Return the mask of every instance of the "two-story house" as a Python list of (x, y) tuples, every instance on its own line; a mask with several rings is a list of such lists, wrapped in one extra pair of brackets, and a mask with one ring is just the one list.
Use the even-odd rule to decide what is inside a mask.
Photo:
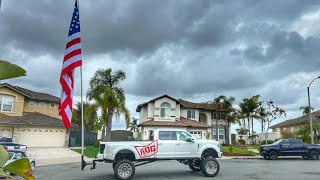
[[(173, 128), (185, 130), (189, 132), (199, 139), (213, 139), (217, 140), (222, 143), (226, 141), (226, 133), (225, 120), (221, 119), (223, 112), (224, 112), (220, 105), (216, 104), (202, 103), (195, 103), (180, 99), (176, 99), (167, 95), (163, 95), (141, 104), (137, 106), (136, 111), (140, 113), (139, 124), (138, 126), (141, 128), (142, 136), (143, 140), (148, 139), (150, 132), (156, 129)], [(218, 133), (219, 133), (217, 138), (216, 134), (216, 125), (218, 125)]]
[(30, 147), (63, 147), (68, 145), (69, 134), (64, 127), (63, 123), (58, 114), (58, 106), (59, 98), (48, 94), (32, 91), (18, 86), (14, 86), (4, 83), (0, 85), (0, 137), (12, 137), (14, 142), (24, 144)]

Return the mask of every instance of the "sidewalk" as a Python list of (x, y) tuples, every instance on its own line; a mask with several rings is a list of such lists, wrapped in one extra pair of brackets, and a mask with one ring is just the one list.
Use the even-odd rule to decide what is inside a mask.
[(259, 156), (222, 156), (221, 160), (222, 158), (223, 160), (226, 159), (226, 160), (233, 159), (263, 159), (263, 157)]

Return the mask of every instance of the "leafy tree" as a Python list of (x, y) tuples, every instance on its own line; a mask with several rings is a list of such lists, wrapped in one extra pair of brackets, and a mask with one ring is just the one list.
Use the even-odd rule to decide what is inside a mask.
[[(300, 130), (296, 132), (296, 136), (299, 138), (300, 138), (306, 143), (311, 143), (310, 130), (310, 124), (306, 124), (308, 125), (304, 125)], [(315, 142), (319, 142), (318, 141), (316, 133), (318, 131), (320, 131), (320, 124), (318, 123), (314, 123), (313, 126), (314, 136)]]
[[(98, 120), (97, 109), (97, 105), (93, 104), (91, 104), (88, 102), (83, 102), (84, 116), (84, 123), (85, 127), (84, 127), (86, 131), (94, 131), (98, 129), (95, 129), (95, 124), (96, 124)], [(76, 105), (76, 108), (73, 109), (73, 112), (72, 121), (80, 127), (81, 127), (81, 104), (79, 101)]]
[(139, 132), (138, 125), (138, 119), (133, 117), (132, 120), (129, 125), (130, 131), (137, 132)]
[(286, 116), (286, 113), (284, 109), (279, 107), (275, 105), (273, 101), (269, 100), (271, 101), (267, 102), (266, 106), (261, 105), (259, 108), (261, 123), (263, 123), (262, 127), (263, 127), (262, 133), (263, 132), (265, 132), (265, 138), (267, 144), (268, 135), (268, 131), (270, 126), (273, 121), (283, 116)]
[(315, 109), (312, 107), (311, 106), (309, 110), (309, 106), (301, 106), (303, 107), (299, 107), (301, 108), (299, 109), (303, 111), (303, 115), (308, 115), (311, 109), (311, 112)]
[(120, 82), (124, 80), (126, 76), (124, 72), (120, 70), (113, 72), (111, 68), (106, 69), (101, 69), (97, 70), (93, 76), (90, 81), (90, 86), (86, 96), (91, 100), (94, 100), (96, 104), (101, 110), (102, 120), (103, 124), (103, 128), (102, 137), (103, 141), (111, 141), (111, 137), (112, 121), (114, 116), (119, 121), (120, 115), (124, 115), (127, 128), (129, 127), (130, 118), (130, 114), (128, 110), (125, 105), (125, 93), (123, 88), (119, 86)]

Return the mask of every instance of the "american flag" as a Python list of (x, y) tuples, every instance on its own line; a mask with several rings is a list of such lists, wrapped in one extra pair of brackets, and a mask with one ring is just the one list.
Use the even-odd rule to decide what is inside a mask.
[(62, 87), (60, 98), (59, 107), (58, 106), (59, 111), (59, 115), (61, 116), (63, 121), (66, 128), (69, 128), (71, 124), (72, 112), (72, 103), (74, 87), (74, 69), (82, 65), (81, 49), (80, 26), (79, 12), (78, 5), (76, 0), (73, 14), (69, 30), (63, 63), (62, 65), (62, 69), (60, 77), (60, 83)]

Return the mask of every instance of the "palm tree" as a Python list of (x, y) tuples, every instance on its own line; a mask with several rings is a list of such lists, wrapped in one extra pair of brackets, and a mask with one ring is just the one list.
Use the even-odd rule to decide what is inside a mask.
[[(226, 143), (229, 144), (229, 128), (232, 122), (235, 121), (235, 117), (231, 117), (233, 116), (232, 112), (234, 111), (233, 104), (235, 100), (235, 98), (231, 96), (229, 98), (225, 97), (227, 96), (221, 95), (219, 96), (213, 100), (213, 103), (218, 104), (222, 104), (225, 112), (226, 130)], [(218, 118), (216, 118), (216, 135), (218, 138)], [(216, 117), (218, 117), (218, 114), (216, 110)], [(228, 120), (230, 117), (230, 123)]]
[[(84, 115), (84, 127), (86, 131), (92, 131), (96, 130), (95, 127), (96, 122), (97, 124), (98, 119), (97, 110), (97, 106), (94, 104), (90, 104), (89, 102), (85, 102), (83, 103)], [(75, 105), (77, 106), (73, 109), (72, 122), (76, 124), (80, 127), (81, 127), (81, 103), (79, 102)]]
[(103, 130), (102, 137), (103, 141), (111, 141), (111, 136), (112, 122), (114, 115), (117, 121), (119, 119), (121, 114), (125, 116), (126, 126), (128, 129), (130, 120), (130, 114), (128, 110), (125, 105), (125, 93), (123, 88), (119, 86), (119, 83), (125, 79), (125, 73), (121, 70), (113, 72), (111, 68), (107, 69), (101, 69), (97, 70), (93, 76), (90, 81), (90, 87), (87, 94), (89, 100), (94, 100), (99, 108), (101, 108), (101, 112), (103, 123)]
[(138, 119), (133, 117), (132, 120), (129, 125), (130, 131), (137, 132), (139, 132), (139, 130), (137, 126), (138, 126), (138, 122), (137, 124)]
[(301, 106), (303, 107), (299, 107), (301, 108), (299, 109), (303, 111), (303, 115), (308, 115), (311, 109), (311, 112), (315, 109), (312, 107), (311, 106), (309, 110), (309, 106)]
[(258, 107), (259, 108), (261, 104), (261, 103), (259, 99), (260, 97), (260, 95), (256, 95), (250, 98), (244, 98), (242, 103), (240, 103), (240, 106), (241, 110), (246, 116), (248, 122), (249, 136), (250, 134), (250, 121), (251, 119), (252, 132), (253, 130), (253, 119), (255, 118), (254, 114)]

